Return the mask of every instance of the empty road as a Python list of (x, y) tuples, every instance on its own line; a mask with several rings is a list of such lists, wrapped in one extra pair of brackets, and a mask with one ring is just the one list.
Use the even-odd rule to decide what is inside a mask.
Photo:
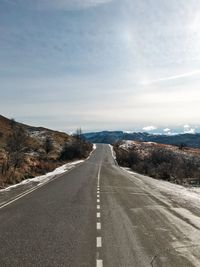
[(92, 154), (90, 158), (69, 172), (54, 180), (44, 186), (0, 209), (0, 266), (37, 266), (96, 267), (149, 267), (153, 266), (160, 267), (183, 267), (200, 266), (200, 250), (199, 245), (200, 229), (194, 224), (184, 219), (174, 208), (182, 208), (179, 204), (169, 200), (164, 201), (162, 197), (155, 192), (140, 178), (121, 169), (116, 163), (112, 155), (111, 148), (107, 145), (98, 145), (96, 150)]

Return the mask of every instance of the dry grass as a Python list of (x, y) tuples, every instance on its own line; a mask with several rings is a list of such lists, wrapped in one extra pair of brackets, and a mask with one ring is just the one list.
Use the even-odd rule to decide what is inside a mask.
[[(29, 178), (44, 174), (51, 171), (62, 164), (64, 164), (60, 157), (63, 150), (66, 144), (69, 144), (75, 141), (75, 138), (64, 133), (43, 128), (32, 127), (27, 125), (21, 124), (0, 116), (0, 187), (4, 187), (8, 185), (17, 183), (27, 178)], [(51, 140), (51, 149), (47, 151), (45, 144), (47, 138)], [(88, 144), (86, 153), (79, 156), (82, 157), (81, 158), (88, 155), (92, 148), (86, 141), (87, 145)], [(20, 128), (24, 134), (24, 138), (19, 138)], [(15, 145), (14, 147), (8, 144), (13, 144), (13, 140)], [(13, 162), (17, 161), (17, 165)], [(18, 163), (18, 156), (20, 160)]]
[(188, 148), (180, 148), (176, 146), (159, 144), (155, 143), (150, 143), (130, 141), (129, 142), (119, 143), (115, 145), (115, 149), (118, 163), (123, 166), (129, 167), (138, 172), (158, 179), (162, 179), (172, 181), (180, 184), (187, 183), (193, 183), (200, 184), (200, 149)]

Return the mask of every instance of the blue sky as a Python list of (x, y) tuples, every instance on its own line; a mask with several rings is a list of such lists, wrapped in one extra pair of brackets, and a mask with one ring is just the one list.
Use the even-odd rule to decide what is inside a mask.
[(0, 0), (0, 83), (1, 87), (0, 110), (1, 114), (32, 125), (40, 125), (55, 129), (70, 132), (81, 126), (84, 131), (109, 130), (121, 129), (126, 130), (147, 130), (151, 132), (192, 132), (199, 131), (200, 117), (200, 2), (193, 0), (61, 0)]

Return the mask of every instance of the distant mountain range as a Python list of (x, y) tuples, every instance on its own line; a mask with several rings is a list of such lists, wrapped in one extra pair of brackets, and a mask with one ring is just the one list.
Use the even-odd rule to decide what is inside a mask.
[(116, 141), (125, 140), (143, 141), (146, 142), (154, 142), (158, 143), (175, 145), (179, 146), (180, 145), (184, 145), (189, 147), (200, 148), (200, 134), (198, 133), (194, 134), (190, 134), (166, 135), (156, 135), (143, 132), (126, 133), (122, 131), (104, 131), (100, 132), (97, 132), (85, 133), (84, 136), (88, 141), (95, 143), (103, 143), (112, 144), (116, 142)]

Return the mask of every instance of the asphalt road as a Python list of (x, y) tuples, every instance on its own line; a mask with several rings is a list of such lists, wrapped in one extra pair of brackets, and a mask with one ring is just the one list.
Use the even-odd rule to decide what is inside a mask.
[(139, 179), (118, 167), (112, 155), (109, 145), (98, 145), (91, 157), (79, 166), (55, 180), (5, 207), (0, 210), (0, 266), (40, 266), (95, 267), (146, 267), (151, 266), (162, 267), (183, 267), (200, 266), (200, 250), (198, 244), (194, 243), (192, 235), (200, 235), (199, 229), (179, 216), (169, 208), (167, 204), (163, 201)]

